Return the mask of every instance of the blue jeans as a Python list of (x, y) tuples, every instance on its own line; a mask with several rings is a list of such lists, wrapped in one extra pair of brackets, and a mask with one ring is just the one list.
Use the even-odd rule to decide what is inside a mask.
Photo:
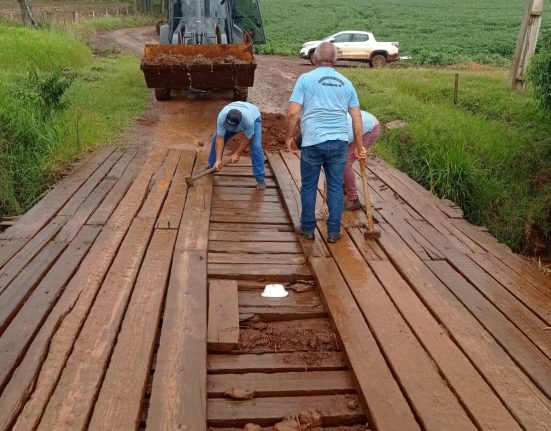
[(329, 140), (313, 146), (301, 147), (301, 200), (302, 204), (301, 221), (301, 229), (307, 233), (313, 233), (316, 225), (315, 212), (317, 189), (320, 172), (323, 165), (327, 183), (327, 204), (329, 212), (327, 223), (328, 236), (339, 235), (344, 203), (343, 185), (343, 174), (347, 159), (348, 142), (337, 140)]
[[(264, 162), (264, 155), (261, 144), (262, 124), (260, 116), (254, 123), (254, 129), (250, 151), (252, 162), (252, 168), (253, 174), (256, 180), (265, 179)], [(212, 143), (208, 163), (209, 168), (213, 167), (216, 161), (216, 132), (215, 132), (212, 139)], [(224, 138), (224, 146), (233, 137), (239, 132), (232, 132), (226, 131)]]

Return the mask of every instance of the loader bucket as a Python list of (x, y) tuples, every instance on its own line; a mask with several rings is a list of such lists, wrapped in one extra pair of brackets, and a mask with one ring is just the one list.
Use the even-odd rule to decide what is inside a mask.
[(219, 44), (215, 45), (145, 45), (145, 50), (141, 65), (148, 88), (163, 89), (176, 89), (191, 88), (208, 89), (223, 89), (241, 87), (251, 87), (254, 83), (254, 74), (256, 67), (251, 45), (239, 44)]

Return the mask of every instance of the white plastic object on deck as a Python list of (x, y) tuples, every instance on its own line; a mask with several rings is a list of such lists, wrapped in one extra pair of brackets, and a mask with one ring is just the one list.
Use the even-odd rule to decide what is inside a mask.
[(282, 284), (270, 284), (265, 286), (264, 290), (261, 295), (263, 297), (270, 297), (274, 298), (281, 297), (285, 297), (289, 294), (288, 293)]

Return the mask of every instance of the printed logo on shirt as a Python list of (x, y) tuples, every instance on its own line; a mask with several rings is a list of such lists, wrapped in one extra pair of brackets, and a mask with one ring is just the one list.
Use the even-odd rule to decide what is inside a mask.
[[(318, 82), (319, 83), (324, 86), (338, 87), (342, 87), (344, 86), (344, 82), (338, 78), (329, 76), (326, 76), (321, 78)], [(335, 82), (327, 82), (329, 81), (337, 81)]]

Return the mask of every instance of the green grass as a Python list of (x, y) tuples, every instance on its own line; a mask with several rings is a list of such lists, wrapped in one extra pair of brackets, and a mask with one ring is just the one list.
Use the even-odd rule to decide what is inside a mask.
[[(146, 109), (147, 93), (136, 57), (129, 55), (104, 58), (94, 58), (88, 47), (69, 34), (58, 30), (36, 30), (0, 24), (0, 62), (10, 66), (0, 70), (0, 216), (20, 214), (30, 208), (36, 201), (57, 179), (61, 170), (83, 152), (109, 142), (116, 143), (123, 130)], [(45, 115), (29, 95), (36, 95), (30, 88), (29, 71), (33, 67), (41, 77), (51, 76), (57, 69), (71, 69), (76, 78), (61, 99), (65, 108), (54, 110), (52, 114)], [(9, 62), (2, 61), (9, 56)]]
[(402, 129), (383, 131), (375, 152), (441, 197), (454, 200), (464, 209), (467, 218), (473, 223), (487, 226), (496, 237), (516, 250), (522, 249), (525, 222), (533, 221), (541, 229), (548, 244), (551, 244), (551, 113), (539, 109), (529, 92), (523, 94), (509, 90), (505, 85), (506, 71), (502, 69), (490, 69), (486, 71), (460, 71), (459, 104), (453, 105), (454, 71), (407, 68), (390, 70), (349, 69), (344, 71), (355, 83), (363, 108), (375, 114), (382, 123), (397, 119), (405, 119), (408, 125)]
[[(514, 50), (525, 0), (461, 0), (371, 0), (367, 2), (354, 2), (347, 0), (333, 0), (327, 3), (311, 0), (260, 0), (261, 11), (268, 41), (267, 45), (257, 47), (258, 52), (283, 55), (296, 55), (304, 41), (320, 39), (341, 30), (371, 30), (379, 41), (400, 41), (402, 55), (411, 55), (413, 63), (436, 64), (448, 64), (473, 61), (483, 63), (504, 64), (509, 62)], [(551, 32), (551, 19), (544, 13), (542, 21), (542, 32)]]

